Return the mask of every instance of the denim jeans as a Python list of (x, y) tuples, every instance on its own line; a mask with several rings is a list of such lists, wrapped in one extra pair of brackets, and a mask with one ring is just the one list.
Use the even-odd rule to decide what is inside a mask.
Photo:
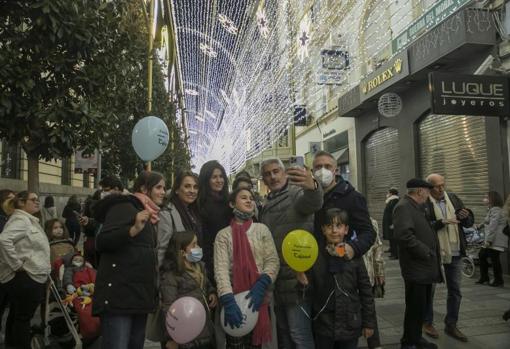
[[(443, 264), (445, 275), (447, 290), (447, 313), (444, 321), (447, 326), (454, 326), (457, 324), (462, 295), (460, 290), (462, 275), (461, 273), (462, 269), (461, 256), (453, 256), (450, 264)], [(435, 284), (432, 289), (431, 301), (428, 305), (424, 320), (424, 323), (429, 324), (433, 324), (433, 301), (435, 290)]]
[(284, 349), (313, 349), (315, 348), (312, 330), (312, 326), (311, 321), (307, 314), (311, 314), (311, 306), (307, 303), (300, 303), (302, 304), (282, 305), (276, 305), (275, 310), (277, 321), (278, 343), (278, 347)]
[(102, 336), (101, 349), (143, 349), (144, 345), (147, 314), (141, 314), (119, 315), (106, 313), (101, 315), (101, 322)]

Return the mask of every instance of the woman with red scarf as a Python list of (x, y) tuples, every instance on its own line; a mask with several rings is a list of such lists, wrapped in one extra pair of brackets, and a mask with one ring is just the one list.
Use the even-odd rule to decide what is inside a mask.
[(216, 237), (214, 245), (214, 267), (217, 290), (225, 315), (225, 326), (240, 327), (242, 320), (242, 313), (233, 295), (249, 290), (250, 305), (251, 309), (259, 312), (258, 322), (251, 333), (242, 337), (236, 337), (226, 336), (227, 348), (258, 348), (272, 341), (272, 327), (269, 312), (270, 295), (268, 291), (269, 287), (276, 279), (280, 263), (272, 235), (266, 225), (259, 223), (254, 223), (252, 218), (255, 210), (255, 205), (252, 192), (246, 189), (238, 189), (230, 195), (230, 205), (233, 209), (234, 217), (229, 226), (219, 231)]

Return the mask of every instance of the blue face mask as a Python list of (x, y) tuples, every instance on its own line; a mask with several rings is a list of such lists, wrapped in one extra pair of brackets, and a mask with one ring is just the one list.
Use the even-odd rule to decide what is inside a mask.
[(187, 255), (186, 253), (186, 258), (189, 262), (196, 263), (202, 260), (203, 254), (202, 248), (198, 247), (194, 248), (193, 247)]

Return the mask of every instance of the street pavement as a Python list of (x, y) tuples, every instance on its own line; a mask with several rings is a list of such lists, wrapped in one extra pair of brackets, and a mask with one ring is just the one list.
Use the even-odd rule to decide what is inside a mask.
[[(446, 310), (446, 288), (444, 284), (437, 285), (434, 306), (434, 315), (436, 327), (440, 333), (440, 338), (436, 340), (428, 339), (438, 344), (439, 348), (446, 349), (510, 349), (510, 323), (505, 323), (502, 318), (503, 312), (510, 308), (510, 276), (505, 276), (505, 288), (496, 288), (485, 285), (477, 285), (478, 273), (470, 279), (466, 278), (462, 279), (462, 290), (463, 296), (458, 327), (468, 336), (469, 341), (465, 343), (460, 342), (446, 335), (443, 331), (444, 327), (443, 320)], [(404, 300), (404, 288), (398, 261), (386, 260), (386, 294), (384, 299), (376, 299), (378, 321), (383, 347), (389, 349), (401, 348), (399, 343), (402, 333), (402, 327), (405, 307)], [(159, 343), (146, 341), (145, 349), (160, 349)], [(366, 347), (365, 339), (360, 339), (359, 347)], [(92, 348), (99, 348), (98, 342)], [(0, 349), (4, 348), (3, 344), (0, 344)]]

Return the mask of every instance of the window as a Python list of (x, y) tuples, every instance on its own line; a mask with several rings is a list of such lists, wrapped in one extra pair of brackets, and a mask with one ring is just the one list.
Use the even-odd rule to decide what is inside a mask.
[(6, 178), (19, 179), (20, 177), (20, 168), (21, 164), (20, 160), (21, 156), (21, 149), (20, 145), (10, 145), (5, 140), (1, 142), (1, 152), (0, 173), (0, 177)]
[(341, 149), (344, 148), (348, 147), (348, 131), (345, 131), (328, 139), (324, 141), (324, 150), (328, 152), (332, 153)]

